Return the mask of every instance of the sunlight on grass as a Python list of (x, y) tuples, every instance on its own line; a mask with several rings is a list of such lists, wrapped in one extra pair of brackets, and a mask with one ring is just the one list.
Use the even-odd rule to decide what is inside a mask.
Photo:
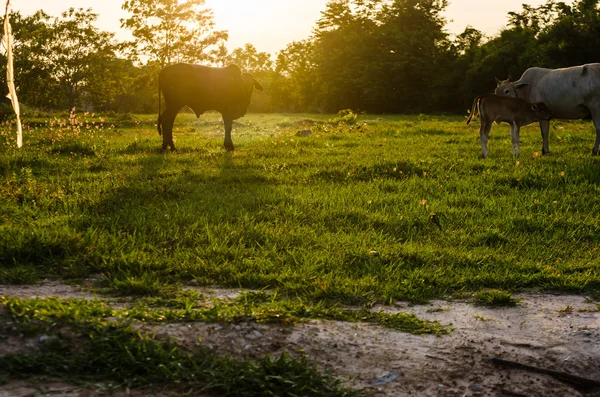
[(163, 297), (179, 285), (206, 285), (277, 290), (278, 295), (307, 301), (365, 305), (396, 300), (423, 301), (466, 291), (493, 289), (512, 291), (525, 288), (594, 292), (600, 284), (597, 241), (600, 237), (598, 158), (590, 157), (585, 144), (594, 137), (577, 123), (562, 123), (552, 136), (553, 154), (536, 157), (540, 143), (535, 126), (522, 129), (522, 156), (517, 160), (511, 155), (508, 128), (493, 127), (488, 160), (479, 158), (477, 128), (466, 128), (461, 117), (322, 115), (248, 115), (234, 125), (235, 153), (227, 153), (221, 148), (222, 132), (218, 114), (210, 113), (200, 119), (181, 113), (175, 133), (180, 151), (163, 155), (158, 152), (160, 144), (151, 116), (132, 116), (126, 120), (104, 119), (89, 114), (77, 116), (75, 126), (59, 121), (40, 120), (19, 152), (8, 139), (0, 148), (0, 258), (4, 258), (0, 277), (4, 283), (32, 283), (48, 277), (78, 279), (101, 273), (104, 287), (122, 294)]

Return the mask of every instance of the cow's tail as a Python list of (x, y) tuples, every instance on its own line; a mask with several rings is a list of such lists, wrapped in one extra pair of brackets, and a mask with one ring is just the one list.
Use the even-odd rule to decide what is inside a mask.
[(480, 102), (482, 98), (483, 97), (479, 96), (477, 97), (476, 97), (473, 103), (471, 111), (468, 118), (466, 122), (467, 125), (474, 119), (479, 112), (479, 108)]
[(158, 134), (162, 136), (162, 132), (161, 113), (161, 82), (160, 75), (159, 73), (158, 80), (158, 113), (157, 126)]

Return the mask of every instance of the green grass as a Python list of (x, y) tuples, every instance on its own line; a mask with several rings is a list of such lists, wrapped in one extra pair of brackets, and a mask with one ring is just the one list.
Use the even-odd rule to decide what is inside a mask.
[[(317, 319), (373, 323), (384, 327), (415, 334), (446, 334), (451, 331), (438, 323), (420, 319), (412, 314), (400, 312), (396, 313), (375, 312), (364, 309), (360, 310), (328, 307), (322, 304), (311, 305), (298, 301), (280, 300), (273, 296), (251, 293), (251, 296), (245, 295), (232, 302), (225, 302), (217, 300), (206, 306), (197, 305), (194, 298), (184, 297), (167, 301), (151, 299), (139, 302), (135, 305), (121, 309), (112, 309), (101, 301), (93, 301), (82, 299), (70, 299), (66, 300), (54, 298), (23, 300), (0, 297), (0, 304), (8, 307), (12, 314), (17, 316), (24, 321), (36, 320), (55, 323), (68, 322), (82, 315), (87, 322), (93, 319), (116, 318), (156, 323), (197, 321), (213, 323), (219, 322), (234, 323), (245, 321), (291, 325), (306, 319)], [(258, 301), (257, 296), (262, 297)]]
[(357, 392), (340, 387), (340, 382), (320, 372), (305, 357), (295, 358), (286, 354), (254, 360), (219, 356), (204, 348), (188, 351), (167, 340), (157, 340), (154, 336), (132, 329), (129, 323), (117, 320), (107, 321), (103, 318), (112, 311), (100, 303), (87, 301), (33, 300), (11, 300), (4, 299), (3, 303), (8, 310), (8, 315), (0, 313), (2, 324), (13, 324), (8, 334), (44, 337), (45, 342), (22, 352), (0, 356), (0, 377), (23, 378), (39, 375), (63, 378), (75, 382), (108, 382), (125, 387), (144, 387), (159, 388), (168, 386), (169, 391), (195, 395), (199, 392), (222, 396), (302, 396), (308, 395), (331, 396), (354, 396)]
[(475, 302), (477, 305), (493, 307), (509, 307), (516, 306), (518, 302), (518, 299), (516, 299), (508, 292), (500, 290), (483, 290), (475, 293)]
[(106, 120), (101, 128), (95, 128), (91, 117), (73, 130), (59, 123), (25, 131), (25, 147), (16, 150), (12, 129), (3, 126), (0, 139), (0, 207), (0, 283), (30, 283), (48, 277), (78, 280), (94, 274), (104, 274), (105, 286), (123, 294), (160, 296), (163, 290), (187, 284), (272, 289), (282, 296), (344, 304), (366, 304), (401, 299), (418, 301), (486, 288), (514, 291), (526, 288), (575, 292), (595, 291), (600, 284), (598, 251), (600, 206), (600, 159), (589, 155), (594, 138), (591, 122), (553, 123), (550, 155), (539, 156), (541, 141), (536, 126), (522, 129), (522, 157), (512, 158), (507, 126), (495, 127), (491, 134), (489, 159), (481, 159), (476, 126), (465, 127), (462, 117), (399, 116), (342, 118), (315, 125), (310, 137), (297, 137), (295, 132), (307, 128), (304, 119), (326, 121), (334, 116), (252, 114), (239, 120), (234, 127), (235, 153), (229, 154), (222, 149), (223, 129), (215, 113), (196, 118), (184, 113), (176, 119), (177, 153), (159, 154), (160, 139), (151, 123), (153, 116), (133, 116), (125, 128)]

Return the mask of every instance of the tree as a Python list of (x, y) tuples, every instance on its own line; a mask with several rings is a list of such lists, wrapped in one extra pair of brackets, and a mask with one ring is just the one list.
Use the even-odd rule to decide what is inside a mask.
[(376, 112), (421, 112), (431, 108), (437, 100), (436, 91), (439, 87), (435, 80), (445, 65), (450, 46), (447, 35), (443, 30), (445, 21), (441, 14), (447, 4), (445, 0), (338, 0), (329, 2), (315, 30), (314, 47), (315, 78), (321, 90), (319, 100), (323, 109), (334, 112), (346, 108)]
[(91, 9), (85, 10), (71, 8), (62, 14), (62, 19), (56, 18), (50, 27), (50, 35), (42, 53), (43, 61), (50, 70), (50, 75), (55, 79), (66, 98), (66, 104), (70, 109), (76, 106), (81, 95), (85, 93), (92, 80), (101, 79), (105, 74), (105, 68), (101, 67), (106, 62), (115, 58), (115, 47), (112, 42), (113, 34), (98, 30), (93, 24), (97, 18), (97, 14), (93, 13)]
[(89, 10), (71, 8), (59, 17), (53, 19), (41, 10), (29, 17), (22, 17), (18, 12), (11, 15), (15, 37), (15, 68), (18, 72), (16, 76), (16, 81), (23, 103), (32, 106), (51, 109), (63, 108), (68, 109), (82, 104), (82, 95), (89, 95), (90, 82), (95, 79), (101, 79), (105, 76), (103, 64), (115, 56), (111, 33), (103, 32), (92, 26), (98, 16)]
[(544, 61), (544, 66), (556, 68), (583, 64), (598, 61), (598, 52), (600, 48), (600, 13), (598, 0), (581, 0), (569, 6), (563, 3), (553, 4), (555, 17), (553, 21), (538, 36), (538, 49)]
[(132, 57), (138, 60), (143, 57), (150, 62), (157, 62), (161, 67), (174, 62), (216, 62), (223, 43), (228, 39), (227, 31), (214, 31), (214, 24), (212, 11), (204, 7), (205, 0), (190, 0), (186, 1), (170, 0), (126, 0), (121, 7), (132, 14), (128, 19), (121, 19), (121, 27), (131, 30), (135, 40), (130, 46)]
[(278, 54), (276, 62), (275, 74), (269, 91), (273, 102), (276, 103), (280, 110), (291, 111), (313, 111), (320, 110), (316, 98), (318, 91), (315, 78), (316, 68), (314, 51), (315, 47), (314, 42), (306, 39), (305, 41), (293, 42)]
[(243, 71), (254, 74), (266, 71), (272, 70), (273, 66), (273, 62), (269, 53), (263, 52), (258, 52), (256, 48), (251, 44), (247, 43), (243, 48), (237, 48), (231, 52), (231, 53), (224, 57), (223, 64), (237, 64)]
[(380, 111), (391, 112), (425, 112), (438, 106), (438, 96), (442, 91), (440, 81), (449, 65), (445, 61), (450, 45), (447, 34), (444, 30), (445, 20), (441, 15), (447, 5), (447, 0), (397, 0), (384, 5), (378, 15), (379, 24), (378, 33), (378, 45), (384, 65), (383, 75), (387, 76), (387, 85), (391, 95), (387, 96), (386, 103), (379, 107)]
[[(15, 59), (14, 66), (16, 72), (15, 79), (21, 102), (28, 105), (49, 108), (58, 106), (58, 96), (57, 87), (44, 60), (45, 45), (50, 37), (50, 31), (48, 23), (50, 17), (41, 10), (32, 15), (24, 17), (18, 12), (11, 12), (10, 17), (14, 35), (14, 55)], [(0, 55), (0, 77), (2, 98), (7, 93), (5, 81), (6, 73), (6, 59), (4, 55)]]

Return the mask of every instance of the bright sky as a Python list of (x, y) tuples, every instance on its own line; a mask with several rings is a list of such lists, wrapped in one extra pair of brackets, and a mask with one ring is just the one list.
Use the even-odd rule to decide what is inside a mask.
[[(310, 35), (328, 0), (206, 0), (206, 5), (213, 9), (217, 30), (229, 30), (228, 48), (233, 49), (252, 42), (259, 51), (275, 53), (291, 42), (305, 39)], [(449, 22), (447, 28), (450, 33), (461, 33), (468, 24), (488, 35), (495, 35), (507, 22), (507, 12), (512, 11), (520, 11), (523, 3), (535, 6), (546, 3), (546, 0), (451, 0), (445, 14)], [(29, 15), (42, 8), (50, 16), (57, 16), (70, 7), (81, 8), (90, 8), (99, 15), (96, 26), (102, 30), (116, 32), (119, 40), (129, 39), (130, 35), (121, 29), (119, 19), (129, 16), (120, 8), (124, 0), (12, 0), (12, 7), (25, 15)]]

